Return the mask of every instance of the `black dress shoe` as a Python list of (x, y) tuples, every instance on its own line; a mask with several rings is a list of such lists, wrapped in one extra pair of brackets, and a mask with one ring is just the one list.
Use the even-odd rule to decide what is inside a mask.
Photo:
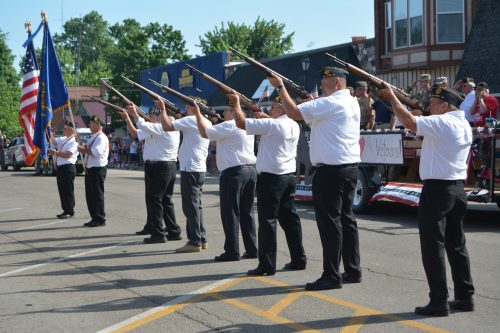
[(457, 311), (469, 312), (474, 311), (475, 306), (472, 297), (468, 297), (465, 299), (456, 299), (450, 302), (449, 301), (449, 306), (452, 310)]
[(273, 271), (267, 271), (258, 266), (257, 268), (250, 270), (247, 273), (247, 275), (252, 276), (268, 276), (273, 275), (276, 273)]
[(171, 235), (172, 234), (168, 234), (167, 233), (166, 238), (168, 241), (173, 241), (182, 240), (182, 238), (181, 234), (177, 234)]
[(219, 262), (237, 261), (241, 260), (239, 256), (233, 256), (226, 254), (228, 253), (223, 253), (220, 255), (215, 257), (214, 260), (214, 261)]
[(83, 226), (87, 227), (95, 221), (93, 221), (92, 220), (88, 222), (83, 224)]
[(342, 281), (344, 284), (353, 283), (361, 283), (362, 279), (360, 275), (360, 277), (356, 277), (350, 276), (345, 273), (343, 273), (342, 276)]
[(311, 283), (307, 283), (305, 287), (305, 290), (312, 291), (323, 290), (338, 289), (342, 288), (342, 284), (326, 278), (322, 277), (317, 280), (316, 281)]
[(75, 215), (74, 214), (70, 214), (65, 212), (64, 212), (55, 216), (60, 219), (66, 219), (71, 218)]
[(247, 252), (243, 252), (245, 253), (240, 257), (243, 259), (254, 259), (258, 258), (258, 255), (256, 254), (248, 254)]
[(88, 223), (87, 227), (101, 227), (106, 225), (106, 223), (104, 222), (100, 222), (92, 221)]
[(143, 242), (146, 244), (162, 243), (166, 243), (166, 239), (163, 237), (151, 237), (147, 238), (144, 238)]
[(148, 235), (151, 233), (147, 231), (143, 229), (144, 230), (138, 231), (134, 234), (139, 235)]
[(292, 262), (288, 262), (290, 263), (285, 264), (283, 268), (285, 270), (304, 270), (306, 269), (306, 265), (305, 263), (301, 264), (297, 264)]
[(435, 305), (430, 303), (425, 306), (415, 308), (415, 313), (420, 315), (431, 316), (438, 316), (440, 317), (449, 316), (450, 309), (448, 303), (449, 302), (443, 302), (443, 303)]

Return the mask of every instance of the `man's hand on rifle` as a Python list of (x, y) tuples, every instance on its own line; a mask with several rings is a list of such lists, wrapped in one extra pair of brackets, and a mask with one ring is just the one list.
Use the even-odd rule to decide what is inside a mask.
[(267, 78), (271, 85), (275, 88), (279, 88), (283, 87), (283, 80), (279, 77), (272, 75), (268, 76), (267, 77)]
[(127, 105), (126, 109), (129, 115), (133, 116), (136, 119), (140, 118), (139, 117), (138, 113), (134, 104), (131, 103)]
[(388, 84), (382, 83), (383, 89), (380, 89), (378, 92), (379, 96), (384, 100), (391, 102), (397, 99), (392, 88), (387, 85)]
[(154, 99), (154, 104), (159, 108), (160, 112), (164, 112), (165, 111), (166, 113), (166, 109), (164, 101), (159, 99)]
[(195, 101), (193, 106), (193, 110), (192, 110), (195, 115), (200, 114), (201, 114), (201, 112), (197, 101)]
[(238, 94), (233, 90), (232, 89), (230, 93), (226, 95), (229, 101), (235, 105), (238, 104), (240, 104), (240, 98)]

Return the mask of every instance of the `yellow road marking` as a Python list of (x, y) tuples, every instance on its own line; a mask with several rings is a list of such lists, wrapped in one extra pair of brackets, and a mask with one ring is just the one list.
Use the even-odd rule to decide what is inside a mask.
[(278, 302), (272, 306), (267, 310), (267, 313), (274, 315), (278, 315), (280, 313), (293, 302), (300, 297), (303, 293), (304, 292), (295, 292), (290, 294), (289, 294)]
[(291, 328), (295, 331), (300, 332), (322, 332), (317, 330), (316, 330), (299, 323), (294, 322), (289, 319), (273, 314), (251, 305), (237, 300), (229, 298), (221, 294), (216, 293), (212, 293), (211, 297), (215, 298), (239, 308), (251, 313), (255, 314), (276, 323), (285, 325)]
[(352, 318), (346, 323), (340, 332), (341, 333), (357, 333), (361, 328), (368, 318), (369, 317), (369, 313), (365, 311), (361, 310), (359, 310), (354, 313)]

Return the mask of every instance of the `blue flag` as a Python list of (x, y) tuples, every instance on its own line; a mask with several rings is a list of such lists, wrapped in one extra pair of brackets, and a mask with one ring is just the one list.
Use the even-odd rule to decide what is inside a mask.
[(51, 136), (51, 122), (53, 113), (62, 109), (70, 104), (69, 97), (53, 42), (47, 22), (45, 23), (41, 58), (41, 62), (39, 82), (38, 101), (36, 112), (36, 116), (33, 142), (40, 150), (41, 158), (47, 162), (47, 149), (49, 145), (48, 141)]

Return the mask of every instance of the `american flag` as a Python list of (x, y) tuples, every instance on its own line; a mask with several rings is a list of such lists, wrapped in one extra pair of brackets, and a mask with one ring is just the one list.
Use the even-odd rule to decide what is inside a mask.
[(33, 163), (37, 154), (38, 150), (33, 142), (35, 120), (36, 114), (37, 101), (39, 82), (39, 74), (34, 47), (32, 42), (30, 42), (27, 47), (23, 67), (23, 82), (20, 103), (20, 109), (18, 117), (21, 126), (23, 127), (25, 140), (24, 149), (25, 161), (26, 165), (31, 166)]
[(269, 93), (268, 86), (266, 86), (261, 96), (258, 101), (259, 103), (263, 101), (265, 99), (270, 97)]
[(317, 98), (319, 97), (317, 85), (315, 85), (315, 87), (313, 91), (312, 90), (311, 95), (313, 98)]

